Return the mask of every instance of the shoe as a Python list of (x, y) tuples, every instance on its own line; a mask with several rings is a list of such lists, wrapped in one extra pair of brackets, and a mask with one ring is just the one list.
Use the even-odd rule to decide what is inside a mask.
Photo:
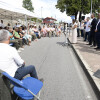
[(90, 47), (94, 47), (92, 44)]
[(100, 48), (99, 48), (97, 49), (96, 50), (96, 51), (100, 51)]
[(18, 50), (18, 54), (19, 53), (22, 51)]
[(98, 49), (98, 47), (97, 47), (93, 49)]
[(92, 45), (90, 44), (85, 44), (88, 45)]
[(20, 50), (24, 50), (24, 48), (19, 48)]
[(40, 82), (44, 82), (44, 79), (42, 78), (38, 80), (42, 81)]

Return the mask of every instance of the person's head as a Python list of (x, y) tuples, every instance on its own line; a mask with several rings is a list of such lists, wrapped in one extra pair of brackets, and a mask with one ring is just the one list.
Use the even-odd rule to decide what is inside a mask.
[(18, 28), (16, 26), (15, 31), (18, 32)]
[(13, 28), (11, 27), (9, 27), (9, 32), (12, 33), (13, 32)]
[(90, 17), (87, 17), (87, 21), (91, 20), (90, 19)]
[(9, 30), (9, 27), (7, 26), (4, 27), (5, 30)]
[(100, 12), (98, 15), (98, 19), (100, 19)]
[(9, 32), (7, 30), (3, 29), (1, 29), (0, 32), (0, 43), (5, 43), (9, 44)]
[(49, 24), (47, 27), (49, 28)]
[(3, 24), (3, 20), (1, 20), (2, 25)]
[(75, 23), (75, 19), (73, 19), (72, 23), (73, 21), (73, 25)]
[(45, 25), (43, 25), (43, 28), (45, 28)]
[(19, 27), (19, 31), (22, 32), (22, 27)]
[(76, 23), (78, 23), (78, 20), (76, 20)]
[(59, 27), (60, 29), (60, 26)]
[(84, 23), (84, 20), (82, 20), (81, 23)]
[(30, 25), (29, 28), (32, 28), (32, 25)]
[(37, 28), (36, 24), (35, 26), (34, 24), (34, 28)]
[(24, 26), (24, 30), (27, 30), (27, 28), (28, 27)]
[(92, 15), (91, 13), (91, 15), (92, 20), (95, 16), (94, 12)]
[(9, 22), (7, 26), (10, 26), (10, 24)]

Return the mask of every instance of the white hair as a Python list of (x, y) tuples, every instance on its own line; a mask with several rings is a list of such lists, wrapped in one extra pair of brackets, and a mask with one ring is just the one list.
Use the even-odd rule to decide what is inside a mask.
[(3, 29), (1, 29), (0, 32), (0, 42), (2, 42), (8, 40), (9, 36), (9, 32), (7, 30)]

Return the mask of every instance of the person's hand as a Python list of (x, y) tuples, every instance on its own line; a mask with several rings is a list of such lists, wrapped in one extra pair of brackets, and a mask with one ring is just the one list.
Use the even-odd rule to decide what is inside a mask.
[(97, 30), (94, 31), (97, 32)]

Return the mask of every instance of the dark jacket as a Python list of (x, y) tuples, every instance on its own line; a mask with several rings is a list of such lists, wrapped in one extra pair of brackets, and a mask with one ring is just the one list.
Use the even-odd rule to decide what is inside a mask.
[(100, 33), (100, 21), (97, 27), (97, 33)]
[(95, 32), (96, 26), (97, 24), (97, 20), (98, 19), (94, 18), (91, 23), (91, 32)]

